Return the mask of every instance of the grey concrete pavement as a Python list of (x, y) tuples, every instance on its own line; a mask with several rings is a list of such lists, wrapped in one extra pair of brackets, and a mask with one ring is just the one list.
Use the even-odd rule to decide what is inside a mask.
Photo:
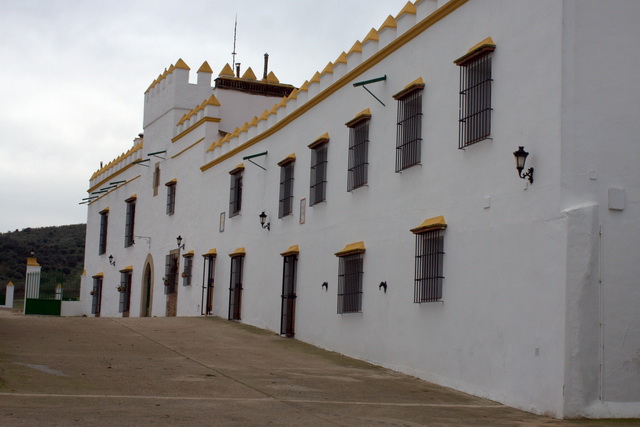
[(65, 426), (72, 425), (113, 426), (185, 426), (190, 425), (258, 426), (267, 425), (300, 426), (444, 426), (457, 425), (474, 426), (637, 425), (637, 421), (563, 421), (536, 416), (330, 352), (262, 330), (216, 318), (57, 318), (20, 315), (6, 309), (0, 309), (0, 426)]

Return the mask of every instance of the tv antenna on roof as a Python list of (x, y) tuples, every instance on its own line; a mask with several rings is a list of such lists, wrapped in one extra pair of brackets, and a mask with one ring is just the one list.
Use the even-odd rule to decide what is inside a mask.
[(232, 57), (232, 61), (233, 67), (235, 70), (236, 64), (235, 60), (236, 54), (236, 43), (237, 23), (237, 15), (236, 13), (235, 19), (234, 32), (233, 48)]

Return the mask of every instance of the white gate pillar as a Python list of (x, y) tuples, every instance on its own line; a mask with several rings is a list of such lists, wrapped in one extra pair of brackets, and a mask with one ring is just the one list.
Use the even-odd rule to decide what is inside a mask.
[(13, 307), (14, 295), (14, 284), (11, 282), (9, 282), (6, 287), (6, 289), (5, 302), (4, 307), (11, 308)]
[(41, 267), (37, 262), (36, 257), (28, 257), (27, 262), (25, 284), (25, 302), (24, 306), (26, 310), (26, 299), (35, 299), (39, 298), (40, 281), (40, 277)]

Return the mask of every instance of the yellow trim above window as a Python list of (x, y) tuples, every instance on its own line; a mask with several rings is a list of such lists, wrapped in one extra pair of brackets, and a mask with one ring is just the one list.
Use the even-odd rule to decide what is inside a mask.
[(105, 275), (101, 272), (100, 272), (95, 275), (91, 277), (93, 278), (101, 278)]
[(128, 266), (123, 269), (118, 271), (120, 271), (122, 273), (129, 272), (133, 271), (133, 266)]
[(176, 180), (175, 178), (165, 183), (165, 186), (172, 186), (177, 184), (177, 178)]
[(310, 144), (309, 143), (308, 148), (312, 149), (324, 143), (328, 142), (330, 138), (328, 133), (324, 133), (324, 134), (320, 136), (320, 137)]
[(354, 254), (364, 253), (366, 249), (365, 248), (364, 243), (365, 242), (361, 241), (359, 242), (351, 243), (346, 245), (341, 251), (335, 253), (335, 257), (336, 256), (340, 257)]
[(239, 163), (234, 169), (229, 172), (230, 175), (233, 175), (239, 172), (244, 171), (245, 167), (243, 163)]
[(133, 201), (137, 200), (137, 194), (132, 194), (129, 198), (124, 201), (128, 203), (130, 202), (134, 202)]
[(372, 115), (370, 109), (368, 108), (359, 113), (351, 120), (346, 123), (345, 122), (345, 126), (350, 127), (352, 127), (361, 121), (371, 119)]
[(233, 252), (229, 254), (230, 257), (234, 257), (245, 256), (246, 254), (245, 248), (243, 247), (239, 247), (241, 248), (238, 248)]
[(443, 216), (437, 216), (439, 217), (434, 217), (426, 220), (421, 224), (417, 227), (410, 230), (413, 234), (419, 234), (430, 231), (440, 229), (445, 229), (447, 226), (446, 222)]
[(104, 214), (109, 213), (109, 207), (108, 207), (106, 208), (105, 208), (98, 213), (100, 214)]
[(289, 155), (284, 159), (278, 163), (278, 166), (284, 166), (292, 162), (295, 162), (296, 158), (296, 157), (295, 153), (293, 153)]
[(492, 52), (496, 49), (496, 45), (490, 36), (486, 38), (468, 50), (466, 54), (459, 58), (454, 61), (454, 65), (455, 64), (459, 66), (463, 65), (472, 59), (481, 54), (487, 52)]
[(203, 257), (207, 257), (211, 256), (213, 257), (217, 257), (217, 251), (214, 247), (207, 252), (202, 255)]
[(419, 78), (410, 83), (404, 87), (401, 91), (394, 95), (393, 94), (393, 99), (397, 100), (405, 96), (414, 91), (424, 89), (425, 84), (421, 76)]
[(299, 254), (299, 246), (297, 245), (293, 245), (289, 247), (285, 252), (281, 253), (281, 256), (285, 257), (286, 256), (295, 255)]
[(194, 252), (195, 251), (191, 250), (190, 251), (185, 253), (184, 255), (183, 253), (183, 257), (192, 257), (194, 256)]

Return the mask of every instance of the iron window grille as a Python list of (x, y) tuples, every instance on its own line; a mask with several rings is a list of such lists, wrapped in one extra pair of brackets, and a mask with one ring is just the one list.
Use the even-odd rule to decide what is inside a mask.
[(131, 271), (123, 271), (121, 273), (120, 290), (119, 288), (120, 295), (119, 308), (119, 312), (122, 313), (129, 312), (130, 308), (131, 285), (132, 281), (132, 275)]
[(438, 301), (442, 300), (443, 272), (444, 241), (443, 228), (438, 228), (416, 233), (415, 266), (414, 302), (418, 303)]
[(282, 293), (281, 316), (281, 325), (280, 334), (290, 337), (294, 336), (295, 322), (295, 318), (296, 290), (297, 254), (283, 256), (283, 276)]
[(177, 286), (179, 278), (179, 250), (176, 249), (171, 251), (165, 258), (165, 275), (164, 279), (165, 293), (166, 295), (173, 294), (177, 293)]
[(172, 181), (166, 184), (167, 189), (167, 193), (166, 214), (168, 215), (172, 215), (175, 213), (176, 193), (176, 181)]
[(396, 156), (395, 172), (399, 172), (412, 166), (419, 164), (421, 160), (422, 130), (422, 86), (418, 86), (413, 90), (396, 97), (398, 102), (397, 121)]
[(460, 67), (459, 117), (459, 148), (462, 149), (485, 139), (490, 139), (491, 129), (491, 115), (492, 111), (491, 102), (492, 70), (491, 62), (492, 58), (491, 52), (495, 51), (495, 45), (489, 45), (485, 44), (454, 62)]
[(108, 211), (104, 210), (106, 211), (100, 212), (100, 223), (99, 246), (99, 255), (102, 255), (106, 253), (107, 241), (108, 219)]
[(279, 199), (279, 212), (278, 217), (282, 218), (292, 213), (293, 203), (294, 168), (294, 164), (293, 160), (280, 165), (281, 169)]
[(213, 294), (215, 282), (215, 271), (216, 255), (212, 254), (206, 254), (204, 257), (203, 273), (202, 296), (201, 314), (206, 315), (211, 315), (213, 311)]
[(184, 256), (184, 269), (182, 274), (183, 282), (183, 286), (190, 286), (192, 283), (193, 258), (193, 257), (194, 256), (190, 255), (188, 256)]
[(363, 253), (357, 253), (339, 257), (338, 297), (337, 312), (340, 314), (362, 312), (363, 276)]
[(368, 180), (368, 156), (369, 134), (369, 129), (370, 115), (369, 117), (349, 126), (349, 135), (348, 180), (348, 186), (347, 190), (351, 191), (366, 184)]
[(241, 308), (243, 284), (243, 266), (244, 256), (232, 256), (231, 261), (230, 288), (229, 289), (229, 305), (228, 320), (241, 320)]
[(237, 216), (241, 212), (242, 202), (243, 178), (243, 172), (244, 171), (240, 170), (236, 172), (231, 174), (230, 192), (229, 213), (229, 217)]
[(327, 142), (323, 142), (312, 147), (311, 157), (310, 182), (310, 207), (326, 199), (327, 173), (328, 144)]
[(93, 277), (93, 286), (91, 294), (92, 298), (91, 314), (95, 314), (97, 318), (100, 315), (101, 309), (102, 285), (103, 283), (103, 278), (100, 276), (96, 277)]
[(124, 246), (129, 247), (134, 244), (134, 235), (135, 217), (136, 199), (131, 199), (126, 201), (126, 211), (125, 234), (125, 241)]

